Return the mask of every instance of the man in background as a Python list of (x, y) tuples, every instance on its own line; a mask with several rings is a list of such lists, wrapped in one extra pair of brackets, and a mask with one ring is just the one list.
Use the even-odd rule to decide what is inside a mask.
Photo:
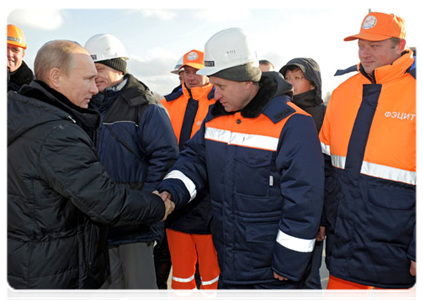
[[(192, 202), (180, 209), (166, 222), (168, 243), (173, 267), (172, 289), (194, 289), (196, 285), (195, 275), (197, 270), (200, 276), (200, 289), (217, 289), (220, 270), (218, 264), (216, 251), (213, 243), (209, 221), (211, 213), (211, 206), (208, 187), (205, 187)], [(204, 68), (204, 52), (197, 50), (191, 50), (184, 54), (179, 70), (184, 70), (184, 80), (182, 84), (182, 89), (166, 96), (162, 103), (169, 113), (174, 132), (177, 137), (180, 151), (184, 149), (187, 142), (201, 127), (202, 122), (208, 113), (211, 105), (215, 104), (214, 89), (207, 76), (197, 74), (198, 70)]]
[[(97, 72), (95, 80), (99, 93), (93, 97), (89, 105), (100, 113), (102, 125), (99, 130), (97, 148), (100, 161), (114, 182), (124, 183), (132, 189), (149, 192), (154, 191), (168, 169), (173, 165), (178, 152), (176, 139), (174, 136), (169, 118), (165, 110), (159, 103), (160, 97), (153, 92), (143, 83), (127, 72), (127, 56), (124, 45), (114, 36), (109, 34), (100, 34), (92, 36), (86, 43), (85, 47), (90, 53), (94, 61)], [(164, 238), (165, 232), (164, 222), (151, 222), (147, 224), (131, 226), (109, 228), (108, 239), (111, 275), (102, 288), (117, 289), (157, 289), (156, 277), (153, 251), (156, 243), (160, 243)]]
[(7, 24), (7, 61), (8, 83), (8, 91), (12, 90), (17, 91), (23, 84), (29, 84), (33, 80), (34, 76), (32, 71), (26, 64), (23, 60), (25, 53), (25, 49), (27, 48), (26, 39), (24, 34), (20, 28), (12, 24)]

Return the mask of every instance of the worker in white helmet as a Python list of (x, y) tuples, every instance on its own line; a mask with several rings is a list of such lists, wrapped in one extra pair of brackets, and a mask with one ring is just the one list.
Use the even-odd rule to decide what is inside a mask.
[(216, 103), (204, 120), (200, 130), (186, 143), (175, 164), (158, 187), (163, 200), (171, 199), (179, 207), (191, 201), (204, 186), (209, 186), (212, 209), (210, 218), (213, 241), (217, 251), (219, 266), (221, 271), (218, 288), (231, 289), (288, 289), (301, 288), (305, 272), (313, 250), (322, 212), (324, 176), (322, 154), (313, 118), (292, 103), (292, 86), (277, 72), (261, 72), (255, 51), (245, 31), (239, 28), (230, 28), (214, 34), (205, 45), (204, 58), (204, 67), (196, 72), (201, 75), (207, 75), (214, 86)]
[[(102, 125), (99, 130), (97, 147), (100, 161), (113, 180), (120, 183), (126, 183), (130, 188), (150, 192), (154, 191), (168, 169), (173, 163), (178, 152), (177, 143), (169, 118), (166, 111), (159, 102), (160, 97), (153, 92), (143, 83), (127, 72), (127, 64), (128, 56), (123, 45), (115, 36), (108, 34), (99, 34), (92, 37), (86, 42), (85, 47), (90, 53), (94, 61), (97, 71), (97, 75), (95, 80), (99, 93), (91, 99), (90, 106), (102, 114)], [(156, 222), (137, 226), (109, 228), (108, 240), (110, 267), (111, 275), (102, 288), (117, 289), (157, 289), (153, 250), (156, 243), (160, 243), (164, 237), (164, 222)]]

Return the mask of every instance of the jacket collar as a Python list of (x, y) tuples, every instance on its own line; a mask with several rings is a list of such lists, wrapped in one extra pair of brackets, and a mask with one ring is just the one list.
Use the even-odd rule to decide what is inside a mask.
[(201, 87), (194, 87), (190, 89), (188, 89), (183, 83), (182, 87), (182, 91), (185, 97), (194, 99), (195, 100), (199, 100), (206, 99), (210, 100), (214, 98), (214, 87), (210, 82), (206, 85)]
[[(259, 116), (263, 111), (271, 99), (281, 95), (287, 95), (292, 96), (292, 85), (283, 79), (282, 75), (277, 72), (264, 72), (259, 83), (260, 87), (258, 92), (252, 100), (240, 111), (242, 116), (246, 118), (254, 118)], [(212, 116), (227, 115), (233, 114), (236, 112), (226, 112), (224, 108), (218, 100), (211, 110)]]
[(38, 80), (33, 80), (29, 85), (25, 86), (21, 89), (20, 94), (27, 97), (33, 98), (56, 107), (70, 115), (71, 118), (79, 125), (85, 129), (97, 129), (100, 124), (100, 117), (99, 113), (91, 109), (82, 108), (72, 103), (69, 99), (59, 92), (53, 89), (43, 82)]
[(368, 78), (374, 83), (378, 84), (382, 84), (388, 82), (401, 76), (405, 74), (414, 63), (413, 52), (408, 49), (403, 52), (401, 56), (391, 64), (383, 66), (376, 68), (371, 76), (367, 74), (364, 70), (363, 66), (359, 63), (359, 69), (361, 74)]

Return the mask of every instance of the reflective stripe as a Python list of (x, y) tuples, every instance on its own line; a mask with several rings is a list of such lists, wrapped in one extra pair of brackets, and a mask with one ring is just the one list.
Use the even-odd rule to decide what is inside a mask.
[(291, 236), (286, 234), (280, 230), (279, 231), (276, 240), (280, 245), (294, 251), (301, 252), (312, 252), (314, 248), (315, 243), (315, 239), (303, 239)]
[(23, 40), (15, 37), (7, 36), (7, 40), (9, 41), (16, 42), (22, 44), (23, 44)]
[(195, 275), (190, 276), (192, 277), (187, 278), (183, 278), (175, 277), (173, 275), (172, 280), (183, 283), (187, 283), (192, 281), (193, 280), (194, 280)]
[(335, 155), (331, 155), (331, 162), (333, 166), (338, 168), (345, 169), (346, 157), (342, 156)]
[(210, 294), (210, 295), (205, 292), (206, 291), (201, 290), (201, 295), (202, 295), (208, 299), (212, 299), (216, 298), (217, 294), (217, 292), (215, 292), (212, 294)]
[(195, 292), (197, 289), (196, 287), (191, 290), (192, 291), (186, 292), (181, 292), (175, 291), (172, 287), (172, 293), (174, 293), (174, 294), (179, 296), (180, 297), (186, 297), (190, 296), (195, 293)]
[(226, 130), (208, 127), (207, 126), (205, 133), (205, 138), (211, 140), (227, 143), (229, 145), (237, 145), (245, 147), (256, 148), (273, 151), (276, 151), (279, 142), (279, 138), (277, 138), (266, 136), (233, 132)]
[(177, 170), (174, 170), (167, 174), (164, 178), (164, 180), (167, 179), (177, 179), (181, 180), (184, 184), (186, 188), (190, 194), (190, 199), (189, 201), (193, 200), (196, 196), (197, 193), (195, 185), (192, 180), (185, 175), (181, 172)]
[(327, 155), (331, 155), (330, 150), (330, 145), (327, 145), (322, 142), (320, 142), (322, 151), (322, 153)]
[(218, 281), (219, 277), (218, 275), (217, 277), (209, 281), (203, 281), (202, 279), (202, 285), (210, 285)]
[[(360, 173), (366, 175), (394, 181), (401, 182), (409, 184), (416, 185), (416, 172), (400, 169), (383, 165), (363, 161), (361, 168)], [(333, 166), (338, 168), (345, 169), (346, 157), (334, 155), (331, 155), (331, 161)]]
[(409, 184), (416, 185), (416, 172), (409, 171), (392, 167), (382, 165), (363, 161), (360, 173), (367, 175), (381, 178), (394, 181), (401, 182)]

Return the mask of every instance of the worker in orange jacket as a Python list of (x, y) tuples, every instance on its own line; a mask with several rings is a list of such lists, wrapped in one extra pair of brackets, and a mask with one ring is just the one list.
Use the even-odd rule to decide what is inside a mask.
[(416, 262), (415, 233), (416, 171), (416, 85), (413, 53), (405, 47), (405, 24), (402, 18), (391, 14), (371, 12), (364, 19), (359, 33), (344, 39), (345, 41), (358, 40), (360, 64), (348, 70), (359, 72), (345, 81), (332, 94), (320, 133), (320, 140), (326, 160), (325, 199), (326, 251), (326, 262), (330, 275), (327, 289), (409, 288), (415, 284)]
[[(208, 188), (204, 188), (191, 203), (173, 213), (166, 223), (166, 231), (173, 268), (172, 289), (194, 289), (196, 285), (195, 275), (197, 264), (201, 280), (201, 289), (216, 289), (220, 272), (218, 264), (216, 251), (213, 243), (209, 225), (211, 213), (211, 207)], [(197, 75), (196, 71), (204, 67), (204, 55), (202, 51), (192, 50), (183, 55), (183, 62), (179, 69), (184, 69), (184, 81), (181, 89), (166, 96), (161, 102), (168, 111), (173, 128), (179, 144), (180, 152), (184, 149), (185, 144), (200, 128), (203, 120), (206, 116), (211, 105), (215, 103), (214, 94), (214, 89), (207, 76)]]

